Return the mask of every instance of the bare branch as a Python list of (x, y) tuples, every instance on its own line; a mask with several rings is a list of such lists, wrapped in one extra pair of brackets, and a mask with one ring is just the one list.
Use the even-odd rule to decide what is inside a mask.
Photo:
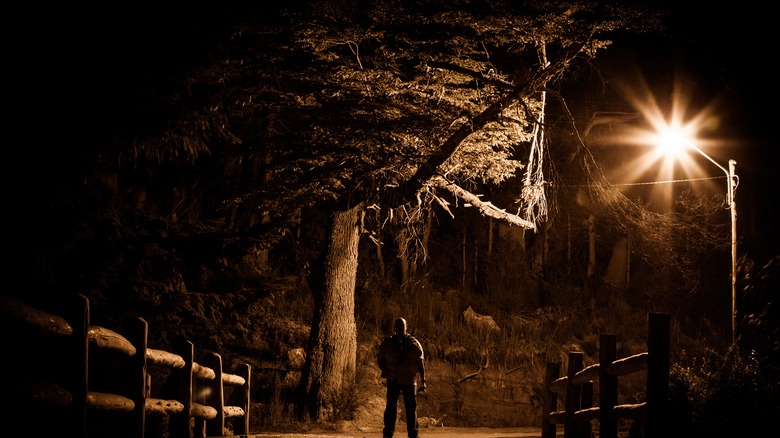
[[(363, 67), (363, 66), (360, 60), (359, 51), (359, 47), (357, 43), (358, 42), (350, 41), (346, 41), (346, 43), (352, 52), (356, 57), (359, 66), (362, 71)], [(354, 49), (353, 47), (354, 44)]]
[(453, 183), (446, 181), (442, 176), (437, 176), (430, 179), (428, 183), (434, 186), (448, 191), (457, 197), (469, 203), (480, 211), (481, 214), (500, 220), (504, 221), (512, 225), (519, 226), (528, 229), (536, 229), (534, 224), (516, 215), (509, 213), (504, 210), (499, 208), (490, 202), (483, 201), (476, 195), (467, 191)]
[(489, 357), (486, 357), (485, 363), (484, 365), (480, 364), (479, 365), (479, 369), (475, 372), (467, 375), (462, 378), (458, 381), (458, 383), (462, 383), (466, 381), (474, 378), (478, 376), (481, 372), (489, 367)]

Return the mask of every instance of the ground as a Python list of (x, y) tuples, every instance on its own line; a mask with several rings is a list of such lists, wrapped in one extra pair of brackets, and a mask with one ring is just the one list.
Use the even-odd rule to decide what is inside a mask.
[[(503, 429), (481, 428), (460, 428), (434, 427), (421, 430), (420, 437), (456, 438), (477, 437), (506, 438), (529, 437), (541, 437), (541, 428), (521, 428)], [(363, 431), (359, 430), (336, 432), (310, 433), (303, 433), (299, 434), (293, 433), (265, 433), (250, 436), (254, 438), (369, 438), (382, 438), (381, 430), (377, 429), (372, 429)], [(397, 431), (395, 437), (402, 438), (406, 436), (404, 429)]]

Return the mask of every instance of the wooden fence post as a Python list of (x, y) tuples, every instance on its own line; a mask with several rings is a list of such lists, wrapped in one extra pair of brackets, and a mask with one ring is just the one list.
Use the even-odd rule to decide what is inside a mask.
[(72, 397), (71, 414), (68, 416), (72, 422), (71, 426), (74, 437), (85, 437), (87, 433), (87, 407), (86, 403), (88, 391), (88, 368), (89, 346), (88, 332), (90, 323), (90, 311), (88, 298), (78, 293), (70, 303), (69, 312), (67, 316), (73, 330), (68, 347), (69, 354), (68, 363), (71, 367), (68, 371), (70, 376), (69, 389)]
[(233, 399), (235, 400), (234, 405), (241, 407), (244, 411), (244, 416), (237, 423), (235, 433), (239, 435), (249, 435), (249, 428), (251, 400), (251, 366), (248, 364), (242, 364), (237, 369), (237, 375), (243, 377), (245, 381), (244, 387), (233, 389), (236, 395)]
[(615, 405), (617, 404), (618, 388), (618, 380), (617, 376), (612, 376), (607, 373), (607, 369), (616, 359), (616, 335), (601, 334), (600, 339), (599, 370), (599, 438), (617, 438), (618, 434), (617, 419), (611, 417)]
[(670, 347), (670, 314), (651, 313), (649, 317), (648, 338), (647, 400), (647, 410), (645, 427), (647, 438), (666, 436), (666, 430), (664, 430), (668, 404), (668, 399)]
[[(593, 407), (593, 390), (594, 384), (591, 380), (581, 385), (581, 398), (580, 409), (587, 409)], [(581, 422), (579, 427), (580, 431), (579, 438), (591, 438), (592, 434), (592, 425), (590, 420), (586, 420)]]
[(566, 418), (564, 428), (564, 438), (579, 438), (579, 423), (572, 418), (573, 413), (580, 409), (580, 401), (581, 389), (579, 385), (572, 385), (574, 374), (582, 370), (583, 362), (583, 353), (579, 352), (570, 352), (568, 357), (566, 399), (565, 406)]
[(216, 353), (211, 353), (207, 358), (206, 366), (212, 368), (215, 374), (215, 378), (210, 384), (210, 392), (208, 398), (207, 404), (216, 409), (217, 413), (215, 418), (206, 422), (206, 429), (208, 436), (224, 436), (225, 417), (224, 408), (224, 388), (222, 378), (222, 360), (220, 355)]
[(143, 438), (145, 431), (145, 415), (147, 368), (146, 354), (148, 334), (148, 323), (142, 318), (138, 317), (133, 319), (128, 322), (126, 338), (131, 342), (136, 349), (135, 355), (128, 359), (128, 373), (127, 380), (129, 397), (135, 404), (134, 410), (130, 414), (131, 422), (126, 431), (127, 435), (137, 438)]
[[(207, 398), (206, 394), (210, 387), (210, 382), (207, 381), (193, 374), (192, 380), (193, 386), (193, 402), (203, 405), (207, 405)], [(195, 417), (193, 427), (193, 436), (196, 438), (202, 438), (207, 436), (206, 431), (206, 420), (201, 417)], [(198, 364), (202, 366), (206, 364)]]
[(550, 385), (552, 381), (558, 379), (560, 371), (560, 364), (548, 362), (546, 368), (543, 391), (543, 404), (542, 429), (541, 438), (554, 438), (556, 435), (556, 425), (549, 422), (549, 413), (557, 410), (557, 406), (558, 394), (550, 390)]
[(193, 432), (190, 422), (193, 398), (193, 378), (194, 346), (191, 341), (183, 340), (176, 345), (174, 352), (183, 358), (185, 364), (183, 368), (173, 370), (171, 376), (175, 380), (173, 384), (173, 397), (184, 405), (183, 410), (180, 412), (172, 415), (170, 421), (170, 428), (171, 436), (175, 438), (193, 438)]

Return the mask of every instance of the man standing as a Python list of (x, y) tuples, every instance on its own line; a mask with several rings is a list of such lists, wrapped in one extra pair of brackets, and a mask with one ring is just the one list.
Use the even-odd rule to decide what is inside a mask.
[(407, 424), (408, 438), (418, 438), (418, 426), (416, 412), (416, 399), (417, 385), (416, 374), (420, 374), (420, 391), (424, 391), (426, 386), (423, 349), (420, 343), (413, 337), (406, 332), (407, 327), (406, 322), (403, 318), (398, 318), (394, 324), (394, 335), (386, 339), (380, 344), (377, 357), (377, 362), (382, 374), (387, 380), (387, 402), (384, 414), (384, 421), (383, 438), (391, 438), (395, 430), (397, 411), (397, 404), (400, 393), (403, 393)]

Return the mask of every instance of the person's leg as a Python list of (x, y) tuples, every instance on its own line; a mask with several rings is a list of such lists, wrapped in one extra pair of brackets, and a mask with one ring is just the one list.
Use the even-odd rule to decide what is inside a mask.
[(387, 385), (386, 408), (384, 414), (384, 422), (383, 437), (388, 438), (392, 437), (394, 433), (397, 416), (397, 406), (400, 390), (400, 385), (393, 381), (388, 379), (387, 381)]
[(418, 434), (418, 425), (416, 411), (416, 385), (403, 385), (404, 404), (406, 413), (406, 421), (407, 433), (409, 438), (417, 438)]

